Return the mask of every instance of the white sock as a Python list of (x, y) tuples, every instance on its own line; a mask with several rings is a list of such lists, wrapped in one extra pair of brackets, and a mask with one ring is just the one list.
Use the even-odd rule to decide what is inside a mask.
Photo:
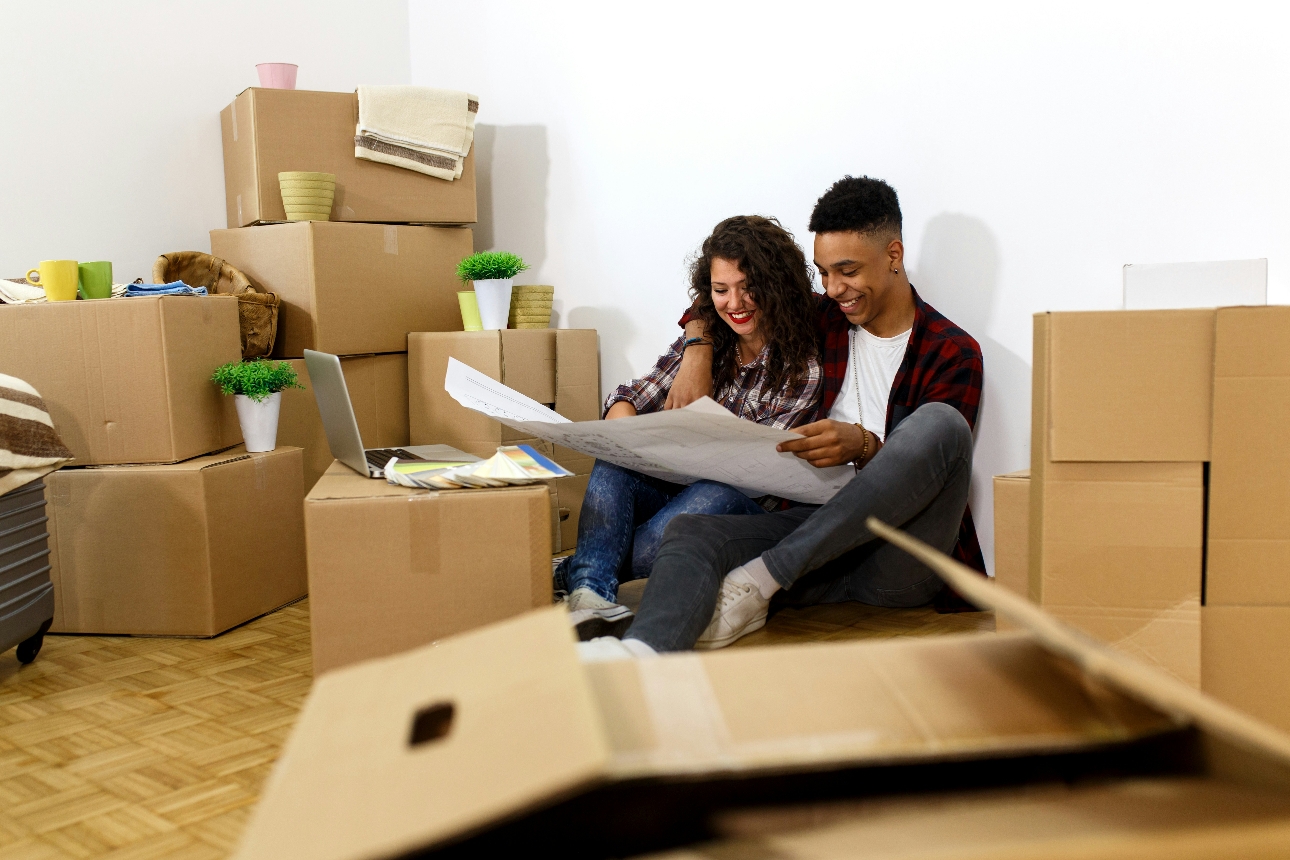
[(769, 600), (781, 587), (771, 574), (762, 558), (758, 557), (731, 571), (729, 575), (733, 575), (737, 573), (743, 573), (757, 588), (764, 600)]
[(621, 640), (624, 646), (638, 658), (658, 657), (657, 651), (641, 640), (633, 638), (625, 638)]

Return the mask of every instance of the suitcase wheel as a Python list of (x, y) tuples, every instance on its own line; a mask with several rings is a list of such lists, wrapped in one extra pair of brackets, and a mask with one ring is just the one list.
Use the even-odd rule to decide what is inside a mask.
[(16, 650), (17, 658), (21, 664), (29, 664), (35, 660), (43, 645), (44, 635), (51, 625), (52, 618), (43, 623), (37, 633), (20, 643)]

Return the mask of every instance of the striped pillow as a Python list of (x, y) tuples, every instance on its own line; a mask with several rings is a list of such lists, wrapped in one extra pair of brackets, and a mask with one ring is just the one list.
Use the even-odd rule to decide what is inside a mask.
[(0, 374), (0, 492), (6, 492), (39, 477), (73, 457), (60, 438), (42, 399), (34, 388), (27, 383), (14, 377)]

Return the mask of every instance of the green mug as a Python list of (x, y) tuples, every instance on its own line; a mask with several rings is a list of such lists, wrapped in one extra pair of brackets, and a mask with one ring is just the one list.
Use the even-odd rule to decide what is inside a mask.
[(111, 297), (111, 289), (113, 281), (112, 263), (108, 261), (96, 261), (79, 264), (79, 291), (83, 299), (102, 299)]

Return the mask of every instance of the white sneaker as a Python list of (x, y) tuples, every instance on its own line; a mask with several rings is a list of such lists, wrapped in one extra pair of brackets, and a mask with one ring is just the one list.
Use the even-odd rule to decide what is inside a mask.
[(740, 638), (762, 628), (766, 623), (770, 600), (763, 597), (756, 582), (742, 569), (737, 568), (724, 578), (712, 620), (694, 646), (698, 650), (711, 650), (728, 646)]
[(607, 600), (589, 588), (581, 586), (569, 594), (565, 603), (568, 609), (570, 622), (577, 633), (580, 641), (586, 641), (605, 636), (622, 637), (634, 619), (634, 613), (626, 607)]
[(642, 641), (633, 639), (622, 640), (606, 636), (577, 643), (579, 659), (584, 663), (617, 661), (632, 659), (646, 659), (658, 656), (656, 652)]

